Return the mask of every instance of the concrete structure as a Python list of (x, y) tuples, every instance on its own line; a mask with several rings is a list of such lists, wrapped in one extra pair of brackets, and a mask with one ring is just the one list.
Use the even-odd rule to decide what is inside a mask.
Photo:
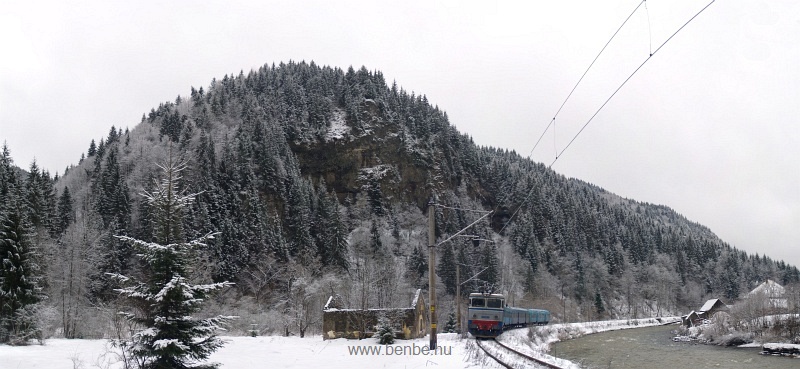
[(358, 339), (370, 337), (375, 333), (379, 320), (383, 318), (387, 319), (394, 329), (396, 338), (409, 339), (423, 337), (428, 334), (428, 328), (429, 324), (426, 304), (421, 294), (421, 290), (417, 290), (415, 294), (410, 307), (402, 308), (356, 309), (344, 309), (334, 296), (331, 296), (323, 309), (323, 340), (339, 338)]

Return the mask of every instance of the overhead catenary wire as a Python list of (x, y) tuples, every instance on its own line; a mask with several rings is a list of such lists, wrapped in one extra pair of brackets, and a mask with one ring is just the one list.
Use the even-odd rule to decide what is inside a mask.
[[(676, 35), (714, 3), (717, 0), (712, 0), (696, 13), (673, 33), (659, 46), (653, 51), (647, 57), (614, 91), (594, 113), (561, 151), (557, 153), (553, 161), (549, 164), (548, 168), (552, 168), (555, 163), (574, 142), (577, 138), (608, 103), (625, 85), (642, 67)], [(517, 208), (508, 219), (500, 230), (501, 233), (522, 208), (525, 203), (529, 200), (533, 193), (535, 187), (532, 187), (523, 200)], [(543, 136), (547, 129), (547, 127), (542, 135)], [(648, 24), (649, 22), (649, 13), (648, 15)], [(534, 149), (539, 142), (538, 140)], [(555, 119), (554, 117), (551, 126)], [(642, 3), (646, 2), (643, 0)]]
[(469, 212), (485, 213), (489, 213), (492, 211), (473, 209), (469, 209), (453, 207), (437, 203), (432, 204), (437, 207), (452, 210), (462, 211)]
[(646, 3), (646, 0), (645, 1), (645, 8), (648, 24), (649, 47), (649, 49), (651, 57), (653, 53), (652, 48), (652, 28), (650, 19), (649, 10)]
[[(553, 127), (554, 138), (555, 136), (555, 122), (557, 117), (582, 81), (589, 71), (605, 50), (625, 25), (641, 6), (646, 3), (646, 0), (642, 0), (637, 6), (622, 23), (606, 43), (587, 68), (564, 100), (559, 108), (556, 112), (548, 125), (544, 130), (535, 144), (529, 156), (529, 158), (551, 126)], [(555, 147), (555, 139), (554, 141), (554, 149)]]
[[(553, 141), (554, 153), (558, 158), (558, 150), (556, 142), (556, 129), (555, 125), (556, 119), (577, 88), (593, 66), (609, 45), (614, 39), (620, 31), (631, 18), (646, 1), (647, 0), (642, 0), (626, 18), (609, 39), (595, 57), (583, 73), (571, 90), (558, 109), (549, 123), (542, 132), (532, 149), (528, 157), (532, 157), (533, 153), (551, 127), (553, 132)], [(508, 220), (507, 225), (519, 209), (516, 210)], [(530, 192), (523, 202), (524, 203), (530, 196)], [(501, 232), (507, 226), (505, 225), (501, 228)], [(496, 212), (499, 208), (499, 204), (495, 210)]]
[(433, 246), (437, 247), (447, 242), (456, 237), (457, 237), (463, 233), (468, 229), (493, 213), (493, 211), (490, 211), (485, 214), (472, 223), (465, 227), (448, 238), (440, 242)]
[[(643, 4), (646, 6), (646, 0), (642, 0), (626, 18), (608, 40), (595, 57), (586, 69), (573, 87), (556, 112), (548, 125), (544, 129), (531, 150), (528, 158), (532, 157), (533, 153), (540, 143), (549, 129), (552, 127), (553, 133), (553, 144), (555, 157), (558, 158), (559, 154), (556, 143), (556, 130), (555, 123), (558, 116), (564, 107), (590, 70), (617, 35)], [(501, 229), (501, 233), (521, 208), (520, 205), (515, 211)], [(530, 197), (533, 191), (531, 190), (521, 204), (524, 204)]]
[(572, 144), (597, 115), (608, 103), (625, 85), (656, 53), (693, 20), (714, 3), (717, 0), (712, 0), (673, 33), (657, 48), (626, 78), (602, 104), (573, 137), (565, 147), (558, 154), (548, 167), (551, 167), (555, 163)]

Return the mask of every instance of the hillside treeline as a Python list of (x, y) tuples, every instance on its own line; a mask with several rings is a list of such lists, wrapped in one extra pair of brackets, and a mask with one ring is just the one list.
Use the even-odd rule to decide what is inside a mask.
[(386, 82), (381, 72), (325, 67), (303, 62), (289, 62), (224, 77), (150, 110), (131, 130), (112, 127), (106, 136), (91, 142), (77, 164), (54, 176), (32, 163), (25, 172), (17, 169), (7, 148), (0, 163), (1, 275), (4, 338), (23, 321), (38, 325), (41, 332), (72, 337), (103, 336), (114, 330), (116, 305), (122, 303), (109, 272), (135, 276), (147, 267), (135, 259), (133, 250), (113, 236), (124, 235), (147, 241), (154, 238), (152, 211), (139, 194), (152, 187), (160, 164), (173, 157), (187, 163), (182, 191), (197, 196), (182, 218), (184, 232), (189, 240), (216, 231), (220, 235), (192, 254), (193, 278), (235, 282), (237, 286), (216, 297), (209, 310), (236, 311), (242, 318), (237, 329), (301, 334), (318, 328), (321, 307), (328, 296), (337, 295), (350, 307), (406, 306), (415, 288), (427, 288), (426, 206), (435, 198), (437, 238), (443, 240), (479, 218), (477, 210), (494, 212), (467, 232), (475, 238), (457, 238), (437, 248), (438, 286), (447, 314), (455, 292), (457, 264), (462, 280), (475, 276), (462, 290), (464, 294), (485, 285), (510, 294), (516, 302), (548, 308), (561, 320), (572, 320), (682, 313), (700, 305), (708, 296), (734, 300), (767, 277), (788, 285), (800, 281), (798, 268), (762, 255), (750, 255), (725, 243), (704, 226), (692, 222), (667, 207), (627, 200), (586, 182), (566, 177), (505, 149), (480, 146), (450, 125), (447, 114), (421, 96)]

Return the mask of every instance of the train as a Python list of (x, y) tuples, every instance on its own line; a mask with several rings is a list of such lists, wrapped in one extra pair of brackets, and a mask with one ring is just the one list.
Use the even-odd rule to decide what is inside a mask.
[(469, 333), (478, 338), (494, 338), (501, 334), (503, 331), (514, 328), (548, 324), (550, 319), (550, 311), (541, 309), (529, 309), (507, 306), (505, 297), (501, 294), (471, 293), (469, 296), (470, 301), (468, 311), (468, 329)]

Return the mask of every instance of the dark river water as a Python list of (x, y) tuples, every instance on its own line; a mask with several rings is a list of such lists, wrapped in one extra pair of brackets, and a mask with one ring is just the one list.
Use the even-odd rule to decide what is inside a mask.
[(551, 355), (567, 359), (577, 363), (586, 368), (658, 368), (681, 369), (712, 368), (726, 368), (736, 369), (741, 368), (778, 369), (787, 368), (800, 369), (800, 359), (760, 355), (760, 348), (736, 348), (722, 347), (685, 342), (672, 342), (672, 332), (678, 326), (672, 325), (612, 331), (588, 335), (577, 339), (556, 343), (551, 350)]

